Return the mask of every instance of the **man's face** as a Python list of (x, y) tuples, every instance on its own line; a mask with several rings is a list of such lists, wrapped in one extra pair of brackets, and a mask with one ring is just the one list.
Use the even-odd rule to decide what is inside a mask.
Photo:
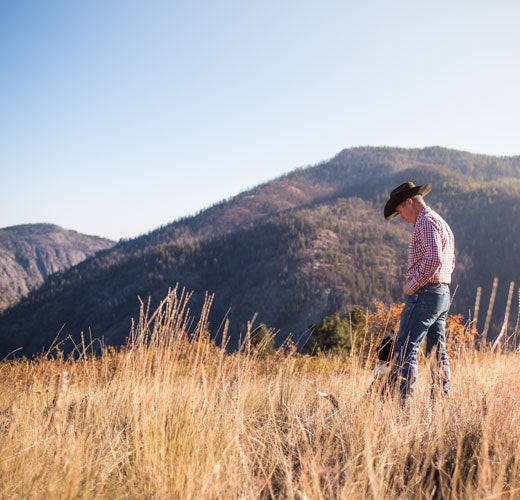
[(413, 209), (413, 201), (409, 198), (404, 201), (395, 208), (402, 219), (414, 225), (416, 219), (416, 215)]

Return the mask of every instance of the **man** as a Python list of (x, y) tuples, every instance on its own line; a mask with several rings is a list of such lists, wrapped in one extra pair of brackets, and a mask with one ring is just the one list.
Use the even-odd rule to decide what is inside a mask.
[(406, 221), (414, 225), (414, 229), (408, 253), (408, 266), (405, 283), (403, 289), (407, 297), (401, 316), (400, 325), (394, 349), (394, 355), (397, 359), (399, 374), (401, 396), (403, 401), (409, 396), (413, 396), (417, 380), (418, 372), (417, 356), (421, 342), (427, 337), (426, 356), (430, 355), (436, 346), (436, 368), (432, 368), (432, 395), (437, 387), (441, 386), (445, 395), (449, 392), (450, 371), (449, 358), (446, 351), (446, 336), (445, 331), (446, 317), (450, 303), (450, 289), (451, 275), (455, 265), (453, 232), (442, 217), (425, 204), (423, 197), (431, 191), (431, 184), (416, 186), (411, 182), (405, 182), (392, 191), (384, 209), (385, 220), (389, 220), (398, 215)]

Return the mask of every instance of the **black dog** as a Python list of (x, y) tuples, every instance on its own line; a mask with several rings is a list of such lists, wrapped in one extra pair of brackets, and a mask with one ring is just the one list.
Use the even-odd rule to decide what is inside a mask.
[[(399, 378), (397, 366), (395, 362), (397, 356), (393, 356), (394, 345), (396, 338), (396, 332), (392, 330), (388, 334), (379, 341), (376, 347), (377, 357), (376, 371), (375, 378), (371, 384), (365, 396), (373, 392), (380, 395), (386, 395), (392, 393), (396, 387)], [(339, 403), (335, 396), (329, 393), (318, 391), (317, 395), (328, 399), (336, 411), (339, 411)]]
[(376, 347), (377, 357), (376, 372), (374, 381), (370, 384), (369, 392), (376, 392), (380, 394), (388, 394), (396, 387), (398, 378), (398, 371), (393, 358), (394, 358), (393, 353), (396, 336), (395, 332), (393, 330), (380, 340)]

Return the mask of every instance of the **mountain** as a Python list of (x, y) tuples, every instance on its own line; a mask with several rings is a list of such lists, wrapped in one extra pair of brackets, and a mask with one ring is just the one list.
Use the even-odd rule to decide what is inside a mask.
[(116, 242), (95, 236), (89, 236), (51, 224), (27, 224), (0, 229), (0, 311), (13, 305), (32, 290), (40, 286), (49, 275), (73, 266), (91, 256), (98, 251), (112, 247)]
[[(152, 308), (176, 282), (195, 292), (191, 300), (191, 311), (197, 311), (204, 299), (205, 290), (215, 294), (209, 328), (215, 335), (225, 316), (230, 320), (230, 348), (236, 347), (248, 321), (257, 312), (259, 321), (280, 330), (279, 341), (291, 332), (301, 346), (308, 334), (308, 326), (335, 312), (345, 313), (360, 305), (371, 306), (374, 300), (403, 301), (402, 284), (412, 227), (401, 220), (383, 221), (383, 207), (391, 190), (403, 182), (430, 183), (434, 186), (426, 201), (450, 223), (456, 237), (457, 261), (453, 287), (456, 291), (451, 311), (467, 315), (473, 304), (477, 286), (483, 286), (479, 327), (482, 323), (494, 276), (499, 276), (500, 284), (495, 307), (494, 323), (502, 322), (509, 281), (519, 282), (520, 254), (520, 157), (492, 157), (434, 147), (422, 149), (379, 148), (364, 147), (344, 150), (330, 160), (315, 166), (297, 170), (213, 206), (192, 217), (181, 219), (140, 237), (125, 241), (68, 270), (53, 276), (38, 290), (0, 317), (0, 353), (6, 353), (22, 345), (25, 354), (37, 352), (50, 343), (64, 325), (62, 335), (76, 338), (82, 330), (111, 344), (121, 344), (130, 330), (131, 318), (138, 314), (138, 298), (151, 297)], [(512, 309), (513, 318), (517, 313), (516, 304)]]

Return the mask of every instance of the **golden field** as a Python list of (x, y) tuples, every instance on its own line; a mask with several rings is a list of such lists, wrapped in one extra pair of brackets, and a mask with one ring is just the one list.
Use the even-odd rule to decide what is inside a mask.
[[(517, 354), (465, 350), (452, 361), (452, 392), (447, 400), (430, 402), (429, 371), (423, 359), (416, 398), (401, 409), (396, 397), (383, 397), (366, 392), (373, 378), (373, 363), (358, 354), (309, 357), (286, 349), (264, 358), (251, 349), (232, 354), (208, 340), (205, 327), (209, 302), (190, 336), (185, 335), (190, 321), (186, 307), (188, 296), (172, 291), (153, 315), (144, 308), (125, 349), (104, 349), (102, 356), (88, 356), (89, 347), (81, 345), (74, 359), (44, 357), (33, 360), (4, 361), (0, 365), (2, 388), (0, 399), (0, 498), (190, 498), (197, 499), (272, 498), (323, 499), (336, 498), (520, 498), (520, 363)], [(327, 399), (317, 395), (318, 390), (334, 394), (340, 406), (336, 409)]]

